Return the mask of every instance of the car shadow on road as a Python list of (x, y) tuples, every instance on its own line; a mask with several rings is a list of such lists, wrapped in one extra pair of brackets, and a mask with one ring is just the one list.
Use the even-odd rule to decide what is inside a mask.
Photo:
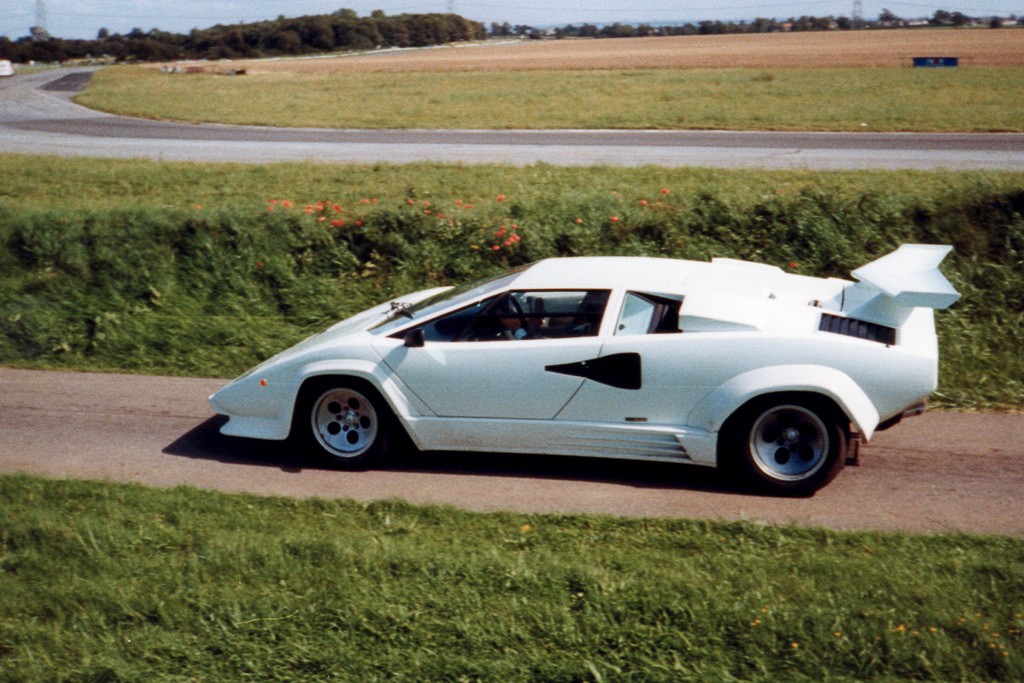
[[(745, 493), (717, 470), (684, 464), (592, 458), (482, 452), (419, 452), (411, 447), (397, 449), (377, 470), (428, 474), (579, 481), (616, 484), (642, 488), (693, 490), (727, 493)], [(227, 419), (217, 415), (198, 425), (164, 448), (162, 452), (169, 455), (249, 466), (272, 467), (285, 472), (298, 472), (309, 470), (345, 473), (319, 464), (307, 455), (295, 450), (291, 443), (224, 436), (218, 431)]]

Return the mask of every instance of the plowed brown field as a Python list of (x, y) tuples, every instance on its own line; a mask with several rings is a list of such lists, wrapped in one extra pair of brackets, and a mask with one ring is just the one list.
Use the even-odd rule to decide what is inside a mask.
[(304, 73), (347, 72), (399, 72), (494, 71), (579, 69), (718, 68), (738, 67), (761, 68), (869, 67), (910, 66), (912, 56), (958, 56), (963, 66), (1024, 66), (1024, 29), (938, 29), (792, 33), (584, 40), (538, 41), (492, 45), (470, 45), (331, 58), (242, 61), (218, 64), (218, 70), (226, 67), (245, 68), (251, 73), (288, 72)]

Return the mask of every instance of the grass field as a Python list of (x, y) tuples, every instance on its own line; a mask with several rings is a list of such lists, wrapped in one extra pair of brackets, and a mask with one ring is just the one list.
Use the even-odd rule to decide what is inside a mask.
[[(424, 287), (456, 283), (549, 256), (620, 254), (706, 259), (724, 255), (797, 268), (800, 273), (848, 278), (850, 271), (906, 242), (949, 243), (956, 251), (943, 267), (965, 298), (937, 316), (943, 357), (937, 404), (965, 408), (1018, 408), (1024, 406), (1024, 182), (1022, 174), (987, 173), (775, 172), (706, 170), (415, 165), (408, 166), (220, 165), (1, 157), (0, 172), (8, 179), (0, 198), (0, 362), (33, 367), (89, 368), (189, 375), (232, 376), (316, 330), (371, 305)], [(494, 234), (515, 224), (522, 242), (506, 246)]]
[(0, 476), (0, 681), (494, 681), (715, 681), (1022, 680), (1024, 670), (1024, 540), (949, 534), (849, 533), (736, 523), (617, 519), (595, 516), (479, 514), (399, 503), (275, 499), (180, 489), (161, 491), (134, 486)]
[(879, 69), (771, 69), (607, 70), (422, 73), (276, 73), (232, 78), (217, 75), (169, 76), (147, 67), (122, 67), (101, 71), (77, 100), (90, 107), (140, 117), (239, 124), (336, 128), (550, 129), (721, 129), (886, 131), (1024, 131), (1024, 89), (1019, 87), (1024, 67), (945, 70)]
[[(339, 128), (716, 129), (867, 131), (1024, 131), (1024, 30), (928, 30), (774, 34), (603, 40), (531, 41), (525, 44), (463, 47), (315, 59), (267, 60), (206, 64), (206, 70), (246, 69), (246, 77), (162, 74), (153, 67), (119, 68), (102, 71), (77, 100), (96, 109), (150, 118), (242, 124)], [(963, 61), (960, 70), (910, 69), (911, 56), (956, 55)]]

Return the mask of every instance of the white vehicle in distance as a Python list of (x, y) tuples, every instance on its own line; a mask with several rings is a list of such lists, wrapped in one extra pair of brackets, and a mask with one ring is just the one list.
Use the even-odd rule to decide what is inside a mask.
[(790, 274), (774, 266), (721, 258), (707, 262), (635, 257), (552, 258), (465, 286), (425, 290), (376, 307), (341, 322), (260, 364), (209, 397), (214, 411), (229, 418), (220, 430), (227, 435), (276, 440), (291, 438), (332, 466), (355, 469), (377, 464), (404, 433), (419, 450), (484, 451), (657, 460), (726, 468), (757, 488), (776, 494), (809, 495), (834, 478), (862, 440), (920, 410), (937, 384), (938, 350), (932, 310), (951, 306), (960, 296), (937, 268), (951, 246), (907, 245), (853, 272), (856, 282)]
[(7, 77), (14, 76), (15, 72), (12, 63), (8, 60), (0, 60), (0, 77)]

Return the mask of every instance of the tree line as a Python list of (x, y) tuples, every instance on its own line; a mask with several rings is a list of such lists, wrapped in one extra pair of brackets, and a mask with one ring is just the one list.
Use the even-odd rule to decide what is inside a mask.
[[(380, 9), (363, 18), (351, 9), (341, 9), (331, 14), (287, 18), (280, 16), (275, 20), (195, 29), (185, 34), (135, 28), (124, 35), (101, 28), (95, 40), (25, 37), (13, 41), (0, 35), (0, 58), (16, 62), (54, 62), (74, 59), (107, 57), (119, 61), (165, 61), (187, 59), (250, 58), (373, 49), (385, 47), (420, 47), (493, 37), (558, 38), (612, 38), (804, 31), (849, 30), (856, 28), (895, 28), (911, 24), (885, 8), (876, 21), (863, 21), (858, 24), (848, 17), (801, 16), (782, 21), (772, 18), (757, 18), (751, 21), (716, 21), (663, 25), (616, 23), (599, 26), (587, 23), (548, 29), (492, 22), (489, 33), (484, 24), (453, 14), (403, 14), (389, 17)], [(983, 20), (956, 12), (937, 10), (927, 23), (934, 26), (961, 26), (984, 23), (996, 29), (1008, 23), (998, 17)], [(1010, 23), (1018, 23), (1012, 15)]]
[[(902, 18), (887, 9), (883, 9), (877, 21), (863, 20), (856, 22), (851, 18), (843, 16), (836, 17), (830, 16), (820, 17), (807, 15), (780, 20), (773, 18), (759, 17), (751, 21), (709, 21), (664, 25), (616, 23), (599, 26), (587, 23), (548, 29), (540, 29), (525, 25), (491, 22), (489, 33), (493, 36), (516, 36), (530, 38), (618, 38), (658, 36), (737, 34), (748, 33), (769, 33), (787, 31), (811, 31), (850, 30), (858, 28), (899, 28), (926, 22), (914, 22)], [(960, 27), (983, 23), (995, 29), (1017, 21), (1012, 14), (1009, 21), (999, 17), (983, 18), (971, 17), (959, 12), (937, 10), (932, 17), (926, 20), (927, 25)]]
[(51, 62), (73, 59), (107, 57), (122, 61), (163, 61), (185, 59), (249, 58), (356, 50), (369, 50), (385, 47), (420, 47), (486, 38), (486, 26), (454, 14), (403, 14), (389, 17), (379, 9), (362, 18), (354, 10), (342, 9), (332, 14), (286, 18), (280, 15), (276, 20), (230, 25), (218, 25), (205, 29), (194, 29), (187, 34), (165, 32), (157, 29), (146, 31), (136, 28), (124, 35), (101, 28), (95, 40), (23, 37), (13, 41), (0, 35), (0, 58), (21, 63), (32, 61)]

